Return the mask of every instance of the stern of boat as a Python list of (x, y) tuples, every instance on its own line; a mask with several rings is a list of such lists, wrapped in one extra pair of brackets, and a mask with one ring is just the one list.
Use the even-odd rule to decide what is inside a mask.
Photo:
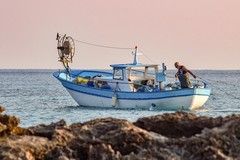
[(209, 88), (198, 88), (194, 89), (194, 95), (192, 97), (192, 101), (189, 107), (189, 110), (192, 110), (197, 109), (203, 106), (207, 101), (210, 95), (211, 91)]

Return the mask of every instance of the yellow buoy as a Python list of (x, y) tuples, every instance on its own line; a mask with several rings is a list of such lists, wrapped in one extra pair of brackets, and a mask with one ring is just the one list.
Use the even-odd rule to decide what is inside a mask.
[(74, 82), (78, 83), (82, 83), (86, 84), (89, 80), (89, 79), (78, 77), (74, 79)]

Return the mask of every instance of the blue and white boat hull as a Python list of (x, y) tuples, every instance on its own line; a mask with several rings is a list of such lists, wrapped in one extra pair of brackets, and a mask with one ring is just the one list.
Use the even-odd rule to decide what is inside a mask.
[[(190, 88), (186, 89), (166, 90), (162, 90), (155, 92), (132, 92), (116, 91), (107, 89), (103, 89), (92, 87), (87, 86), (83, 84), (77, 84), (71, 81), (65, 79), (55, 73), (54, 75), (62, 84), (67, 90), (75, 101), (81, 106), (102, 107), (107, 107), (124, 108), (122, 109), (129, 108), (139, 108), (148, 109), (151, 107), (155, 107), (156, 109), (167, 110), (175, 110), (184, 109), (189, 110), (196, 109), (204, 105), (207, 100), (208, 100), (211, 90), (207, 88)], [(116, 98), (114, 99), (114, 95)]]
[[(82, 106), (104, 107), (108, 107), (123, 108), (123, 109), (130, 108), (139, 108), (148, 109), (153, 106), (158, 109), (165, 110), (175, 110), (184, 109), (191, 110), (196, 109), (204, 105), (207, 100), (208, 100), (208, 96), (204, 95), (179, 95), (174, 97), (170, 97), (152, 98), (149, 95), (148, 98), (142, 99), (120, 98), (117, 98), (115, 107), (112, 104), (112, 97), (103, 97), (98, 95), (82, 93), (83, 92), (79, 92), (69, 89), (67, 89), (70, 94), (77, 103)], [(192, 90), (197, 90), (195, 89), (189, 89)], [(172, 91), (167, 91), (170, 92)]]

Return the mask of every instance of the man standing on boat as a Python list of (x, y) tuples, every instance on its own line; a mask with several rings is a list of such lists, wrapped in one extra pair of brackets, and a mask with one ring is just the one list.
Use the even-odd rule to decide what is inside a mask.
[(175, 78), (179, 77), (177, 78), (179, 79), (181, 86), (181, 88), (191, 88), (189, 76), (187, 73), (190, 73), (196, 80), (196, 75), (195, 75), (183, 65), (182, 66), (179, 62), (175, 62), (174, 66), (178, 69), (178, 71), (175, 75)]

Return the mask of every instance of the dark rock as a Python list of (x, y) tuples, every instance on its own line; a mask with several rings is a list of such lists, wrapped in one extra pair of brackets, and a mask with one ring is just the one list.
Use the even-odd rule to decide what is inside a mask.
[(222, 125), (226, 122), (235, 119), (240, 119), (240, 115), (235, 115), (229, 116), (225, 118), (220, 117), (214, 118), (202, 116), (197, 117), (196, 115), (192, 113), (181, 112), (177, 112), (175, 113), (168, 113), (161, 115), (154, 116), (142, 118), (138, 119), (137, 122), (133, 123), (135, 125), (148, 131), (152, 131), (157, 133), (168, 137), (171, 138), (190, 137), (197, 134), (200, 134), (204, 128), (211, 128), (218, 127)]
[(11, 130), (19, 124), (20, 120), (21, 119), (14, 117), (16, 116), (1, 115), (0, 113), (0, 122), (8, 127), (9, 130)]
[(0, 113), (0, 136), (11, 135), (11, 134), (14, 135), (24, 135), (31, 134), (31, 131), (30, 130), (19, 127), (18, 126), (18, 125), (20, 121), (20, 119), (19, 119), (14, 116), (2, 115)]
[(77, 123), (67, 126), (64, 120), (54, 123), (48, 125), (44, 124), (27, 128), (18, 127), (19, 119), (9, 116), (0, 114), (0, 132), (2, 136), (0, 138), (0, 159), (24, 159), (28, 160), (37, 159), (54, 159), (63, 160), (74, 159), (81, 160), (92, 159), (131, 160), (146, 159), (167, 160), (178, 159), (185, 160), (194, 159), (198, 160), (205, 159), (240, 159), (240, 115), (233, 115), (225, 117), (220, 117), (212, 118), (201, 116), (198, 117), (192, 113), (176, 112), (177, 113), (167, 114), (143, 118), (134, 123), (122, 119), (108, 118), (92, 120), (84, 123)]
[(6, 131), (7, 130), (7, 126), (1, 123), (0, 124), (0, 133), (3, 134), (5, 130)]
[(0, 107), (0, 113), (6, 110), (5, 109), (5, 108), (1, 106)]
[(182, 157), (182, 159), (212, 159), (210, 160), (217, 159), (215, 160), (224, 159), (240, 159), (240, 137), (239, 139), (240, 131), (240, 119), (236, 119), (238, 120), (232, 120), (228, 122), (227, 122), (220, 127), (216, 127), (212, 129), (205, 128), (202, 132), (201, 134), (187, 138), (176, 139), (167, 144), (168, 148)]
[(66, 127), (66, 122), (64, 120), (60, 120), (60, 121), (55, 123), (51, 123), (50, 125), (41, 124), (37, 126), (33, 127), (29, 127), (29, 129), (32, 133), (32, 135), (43, 137), (45, 137), (49, 139), (51, 139), (57, 128), (58, 129), (64, 129), (62, 128)]

